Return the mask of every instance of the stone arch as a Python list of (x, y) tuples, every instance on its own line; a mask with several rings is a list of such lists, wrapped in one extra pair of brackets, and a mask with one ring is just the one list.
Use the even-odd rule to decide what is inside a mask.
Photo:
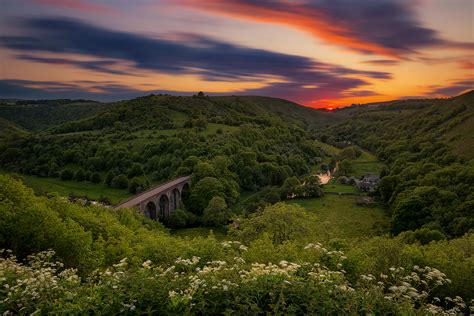
[(167, 221), (169, 217), (170, 207), (169, 199), (167, 195), (165, 194), (164, 194), (160, 196), (159, 201), (159, 215), (160, 219)]
[(171, 202), (172, 200), (171, 210), (174, 210), (180, 207), (181, 201), (181, 194), (178, 188), (176, 188), (172, 190), (171, 195)]
[(149, 218), (155, 220), (157, 219), (156, 205), (153, 201), (149, 201), (146, 205), (145, 211), (145, 215)]

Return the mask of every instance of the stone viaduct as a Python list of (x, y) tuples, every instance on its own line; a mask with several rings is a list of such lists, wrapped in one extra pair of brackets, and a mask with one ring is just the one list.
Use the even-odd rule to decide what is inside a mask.
[(168, 220), (172, 211), (178, 208), (182, 205), (182, 197), (188, 194), (191, 180), (191, 176), (185, 176), (167, 182), (154, 187), (146, 191), (134, 196), (127, 200), (119, 204), (115, 207), (116, 209), (123, 208), (129, 208), (138, 207), (141, 212), (151, 219), (166, 221)]

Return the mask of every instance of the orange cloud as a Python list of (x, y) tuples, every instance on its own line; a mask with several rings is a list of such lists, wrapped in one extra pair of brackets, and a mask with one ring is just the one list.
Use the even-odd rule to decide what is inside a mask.
[(392, 0), (378, 1), (358, 1), (355, 6), (352, 0), (340, 1), (325, 0), (319, 1), (284, 1), (226, 0), (176, 0), (178, 3), (209, 12), (261, 22), (280, 24), (299, 29), (309, 33), (327, 42), (359, 52), (386, 56), (397, 59), (401, 59), (407, 55), (415, 53), (417, 49), (425, 47), (433, 47), (467, 49), (474, 49), (474, 44), (451, 41), (440, 38), (436, 31), (422, 26), (414, 12), (413, 3)]
[(208, 0), (204, 1), (200, 0), (183, 0), (183, 3), (198, 8), (230, 16), (243, 18), (261, 22), (288, 25), (303, 30), (328, 42), (351, 48), (360, 51), (365, 51), (392, 57), (398, 57), (395, 53), (389, 49), (373, 43), (363, 42), (356, 38), (350, 36), (351, 30), (341, 21), (331, 21), (329, 16), (322, 11), (312, 10), (309, 12), (302, 7), (293, 6), (291, 11), (276, 10), (271, 7), (267, 7), (255, 4), (249, 2)]

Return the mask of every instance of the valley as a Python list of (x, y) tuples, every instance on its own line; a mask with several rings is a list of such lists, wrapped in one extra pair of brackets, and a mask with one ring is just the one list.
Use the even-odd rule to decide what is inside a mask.
[[(350, 259), (330, 269), (348, 271), (346, 282), (364, 292), (368, 289), (356, 281), (358, 273), (380, 274), (395, 266), (409, 268), (415, 264), (433, 266), (447, 272), (453, 283), (435, 291), (439, 295), (454, 293), (468, 299), (473, 298), (474, 288), (463, 280), (473, 261), (472, 234), (472, 186), (474, 179), (472, 160), (468, 150), (459, 151), (459, 133), (470, 120), (473, 91), (465, 95), (443, 102), (458, 104), (455, 109), (439, 110), (441, 100), (420, 106), (382, 104), (381, 108), (357, 106), (332, 112), (313, 110), (279, 99), (248, 97), (175, 97), (167, 95), (153, 95), (116, 103), (98, 104), (98, 108), (90, 111), (91, 102), (75, 102), (66, 116), (63, 105), (45, 104), (44, 118), (33, 123), (22, 113), (29, 105), (2, 104), (9, 111), (2, 112), (1, 173), (2, 220), (6, 225), (0, 235), (4, 247), (12, 249), (20, 258), (30, 253), (52, 248), (65, 265), (77, 268), (80, 275), (115, 264), (126, 256), (138, 263), (148, 260), (162, 267), (192, 256), (214, 260), (262, 263), (291, 261), (301, 264), (326, 260), (324, 252), (307, 253), (307, 247), (338, 253)], [(118, 204), (143, 191), (175, 178), (192, 175), (190, 195), (183, 196), (180, 208), (171, 208), (169, 217), (155, 220), (134, 209), (112, 209)], [(367, 186), (360, 185), (366, 178), (375, 179)], [(398, 128), (387, 127), (387, 121), (396, 122)], [(241, 250), (231, 250), (235, 242)], [(130, 277), (141, 279), (130, 270)], [(162, 207), (161, 203), (155, 207), (158, 213)]]

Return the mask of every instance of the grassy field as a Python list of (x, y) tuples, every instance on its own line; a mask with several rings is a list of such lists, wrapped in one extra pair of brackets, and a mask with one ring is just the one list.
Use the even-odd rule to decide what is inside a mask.
[(80, 196), (86, 196), (91, 199), (98, 200), (102, 195), (108, 198), (112, 204), (116, 204), (132, 195), (126, 190), (113, 189), (101, 184), (95, 184), (86, 182), (63, 181), (56, 178), (42, 178), (26, 175), (20, 175), (19, 177), (23, 180), (25, 184), (33, 189), (38, 194), (42, 194), (52, 192), (56, 192), (60, 195), (65, 196), (73, 195)]
[(194, 228), (187, 228), (177, 229), (171, 230), (171, 234), (178, 237), (187, 238), (193, 238), (202, 237), (206, 238), (207, 237), (212, 233), (217, 240), (224, 240), (226, 236), (226, 232), (225, 228), (221, 227), (216, 227), (212, 228), (206, 227), (196, 227)]
[(351, 185), (347, 185), (336, 183), (332, 180), (327, 184), (322, 186), (324, 192), (346, 193), (360, 193), (360, 192), (355, 186)]
[(326, 153), (334, 155), (339, 153), (340, 151), (340, 149), (336, 147), (332, 146), (317, 140), (315, 140), (317, 146), (321, 147)]
[[(378, 160), (376, 156), (366, 151), (361, 149), (362, 153), (358, 158), (351, 160), (354, 171), (351, 176), (361, 177), (367, 174), (379, 174), (383, 167), (384, 163)], [(324, 143), (319, 141), (315, 141), (317, 145), (323, 149), (328, 155), (335, 156), (342, 150), (335, 147)], [(313, 165), (311, 170), (314, 173), (319, 171), (320, 165)], [(324, 158), (322, 163), (329, 163), (332, 158), (327, 156)]]
[(376, 156), (366, 151), (362, 150), (362, 154), (358, 157), (352, 161), (352, 163), (354, 170), (354, 176), (359, 177), (363, 176), (367, 174), (380, 174), (380, 172), (384, 166), (384, 163), (378, 160)]
[(388, 219), (384, 214), (382, 209), (377, 207), (373, 208), (362, 207), (356, 205), (356, 196), (325, 195), (321, 198), (293, 200), (289, 203), (295, 203), (301, 205), (309, 211), (316, 213), (319, 219), (317, 225), (319, 230), (317, 234), (321, 241), (328, 241), (335, 238), (352, 239), (362, 238), (376, 235), (386, 232), (388, 225)]

